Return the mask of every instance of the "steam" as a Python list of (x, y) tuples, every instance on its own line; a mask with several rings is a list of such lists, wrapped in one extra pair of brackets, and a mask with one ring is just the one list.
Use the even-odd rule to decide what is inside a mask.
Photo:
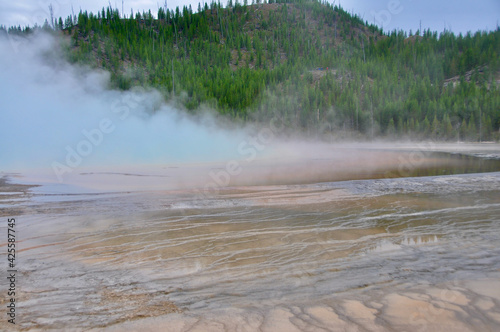
[(212, 161), (242, 157), (238, 155), (238, 143), (245, 141), (245, 130), (221, 129), (216, 119), (208, 112), (194, 118), (163, 102), (159, 92), (138, 88), (126, 92), (107, 89), (109, 73), (71, 65), (64, 60), (57, 50), (59, 41), (48, 35), (38, 34), (28, 39), (16, 40), (0, 38), (0, 93), (1, 97), (0, 124), (0, 169), (7, 171), (17, 171), (29, 168), (52, 168), (58, 177), (70, 172), (77, 167), (100, 165), (147, 164)]
[[(72, 183), (82, 187), (97, 186), (103, 189), (200, 188), (202, 195), (218, 194), (219, 189), (228, 186), (311, 183), (386, 176), (407, 176), (406, 170), (423, 167), (432, 161), (430, 156), (414, 159), (413, 154), (394, 151), (394, 145), (357, 143), (328, 144), (288, 135), (286, 126), (275, 118), (259, 125), (238, 126), (231, 123), (224, 123), (208, 110), (201, 110), (194, 116), (165, 103), (157, 91), (138, 87), (126, 92), (109, 89), (109, 73), (69, 64), (60, 53), (60, 40), (45, 34), (37, 34), (27, 39), (17, 40), (0, 38), (0, 171), (28, 173), (39, 172), (51, 175), (43, 181)], [(431, 151), (433, 147), (417, 147), (406, 148), (421, 151)]]

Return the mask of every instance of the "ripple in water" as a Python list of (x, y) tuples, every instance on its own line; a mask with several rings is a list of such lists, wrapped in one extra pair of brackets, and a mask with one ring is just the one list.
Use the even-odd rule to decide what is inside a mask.
[(43, 199), (46, 193), (10, 190), (5, 199), (20, 198), (17, 205), (19, 244), (19, 321), (22, 329), (31, 329), (213, 331), (319, 331), (343, 329), (350, 330), (496, 330), (500, 328), (500, 223), (500, 173), (476, 174), (412, 178), (359, 180), (303, 185), (282, 185), (226, 188), (202, 202), (189, 190), (162, 192), (105, 192), (68, 196), (63, 199)]

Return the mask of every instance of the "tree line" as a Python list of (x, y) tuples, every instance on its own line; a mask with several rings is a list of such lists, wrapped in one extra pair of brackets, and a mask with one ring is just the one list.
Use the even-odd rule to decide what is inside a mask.
[(70, 61), (108, 70), (111, 74), (111, 84), (113, 88), (128, 89), (135, 85), (150, 86), (159, 90), (167, 100), (174, 98), (191, 112), (199, 112), (204, 105), (216, 109), (220, 114), (244, 121), (266, 121), (277, 116), (290, 128), (318, 135), (345, 134), (367, 137), (374, 135), (401, 136), (447, 140), (499, 140), (500, 98), (498, 82), (500, 77), (500, 29), (456, 35), (448, 30), (439, 33), (428, 30), (407, 33), (403, 31), (384, 32), (381, 28), (363, 21), (359, 16), (345, 11), (341, 6), (315, 0), (296, 0), (243, 3), (230, 0), (225, 7), (218, 2), (199, 4), (195, 12), (190, 6), (172, 9), (160, 7), (154, 16), (150, 11), (125, 14), (109, 6), (94, 14), (86, 11), (63, 18), (54, 19), (40, 27), (1, 27), (0, 32), (25, 35), (41, 29), (66, 37), (65, 52)]

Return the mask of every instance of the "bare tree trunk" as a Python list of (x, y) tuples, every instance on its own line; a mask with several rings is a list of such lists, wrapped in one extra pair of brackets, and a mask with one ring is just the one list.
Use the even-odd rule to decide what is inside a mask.
[(54, 18), (53, 7), (51, 3), (48, 8), (49, 8), (49, 10), (51, 21), (52, 28), (55, 29), (54, 22)]
[(371, 108), (370, 106), (371, 112), (371, 137), (373, 140), (374, 134), (374, 122), (373, 105), (373, 101), (371, 101)]
[(174, 60), (172, 57), (172, 76), (173, 92), (173, 96), (175, 96), (175, 84), (174, 69)]

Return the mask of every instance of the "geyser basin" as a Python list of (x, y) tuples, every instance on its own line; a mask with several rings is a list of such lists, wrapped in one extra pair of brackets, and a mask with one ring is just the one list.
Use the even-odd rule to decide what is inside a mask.
[[(134, 164), (114, 166), (77, 167), (63, 177), (62, 181), (52, 169), (28, 170), (24, 173), (24, 181), (28, 183), (43, 183), (47, 184), (36, 190), (70, 193), (101, 191), (117, 191), (195, 189), (204, 194), (217, 193), (221, 188), (238, 186), (304, 184), (350, 180), (462, 174), (500, 171), (500, 146), (496, 144), (424, 144), (392, 145), (387, 143), (371, 144), (334, 144), (290, 142), (284, 143), (275, 142), (253, 158), (235, 153), (232, 159), (200, 163), (172, 163), (149, 165)], [(51, 182), (51, 189), (46, 185)]]
[[(447, 330), (469, 331), (496, 330), (500, 327), (498, 300), (500, 260), (498, 216), (500, 212), (500, 172), (476, 173), (499, 166), (497, 161), (487, 161), (488, 168), (471, 168), (477, 159), (418, 150), (427, 157), (419, 165), (414, 171), (456, 170), (477, 172), (472, 174), (393, 178), (383, 178), (400, 171), (398, 162), (414, 153), (400, 147), (391, 149), (356, 149), (343, 147), (350, 151), (337, 154), (321, 149), (321, 160), (316, 152), (300, 157), (291, 153), (277, 160), (268, 159), (240, 165), (243, 171), (230, 180), (232, 185), (204, 192), (203, 181), (215, 181), (209, 172), (225, 170), (225, 163), (177, 168), (155, 166), (74, 173), (72, 185), (41, 186), (29, 191), (22, 187), (5, 184), (1, 187), (11, 194), (2, 195), (2, 217), (16, 217), (19, 251), (19, 309), (23, 312), (18, 324), (24, 329), (215, 331), (255, 331), (343, 329)], [(279, 184), (286, 182), (303, 183), (344, 173), (346, 169), (362, 178), (343, 181), (302, 184)], [(370, 173), (377, 179), (362, 179)]]

